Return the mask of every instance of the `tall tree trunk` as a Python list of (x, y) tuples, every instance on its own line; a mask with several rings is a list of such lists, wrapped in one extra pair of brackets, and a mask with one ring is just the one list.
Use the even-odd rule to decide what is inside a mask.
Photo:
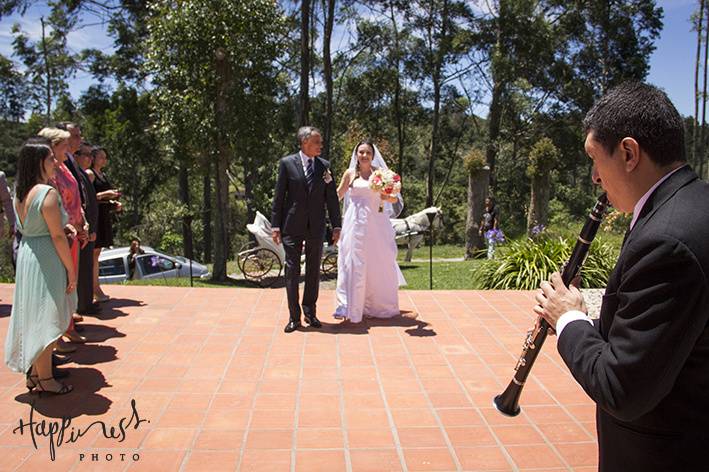
[(532, 228), (537, 225), (548, 225), (548, 212), (550, 193), (550, 181), (548, 171), (532, 178), (531, 187), (530, 204), (527, 217), (527, 232), (530, 236)]
[(435, 73), (433, 82), (434, 94), (434, 104), (432, 130), (428, 170), (427, 195), (426, 205), (429, 207), (433, 206), (433, 201), (434, 197), (433, 192), (433, 187), (435, 170), (435, 166), (434, 166), (438, 151), (438, 137), (440, 122), (440, 80)]
[(485, 168), (470, 172), (468, 176), (468, 207), (466, 225), (466, 244), (465, 259), (472, 259), (475, 255), (476, 251), (484, 247), (484, 239), (479, 233), (480, 227), (480, 223), (484, 209), (484, 202), (488, 195), (489, 182), (490, 176), (490, 171), (486, 166)]
[[(187, 258), (192, 259), (194, 258), (193, 249), (192, 221), (193, 217), (191, 213), (190, 205), (189, 182), (189, 178), (187, 166), (185, 161), (187, 157), (181, 156), (179, 160), (179, 173), (178, 177), (179, 193), (179, 201), (188, 208), (188, 212), (182, 218), (183, 253)], [(183, 150), (182, 146), (178, 151)]]
[(203, 251), (203, 256), (205, 263), (211, 263), (212, 259), (213, 235), (211, 221), (212, 199), (212, 190), (211, 180), (212, 176), (211, 165), (212, 154), (205, 159), (203, 181), (203, 193), (202, 197), (203, 203), (202, 220), (204, 252)]
[(42, 32), (42, 50), (45, 68), (46, 80), (46, 115), (45, 122), (48, 127), (51, 120), (51, 105), (52, 101), (51, 80), (52, 79), (51, 72), (51, 68), (49, 62), (49, 56), (46, 42), (44, 17), (40, 17)]
[(310, 0), (301, 0), (301, 56), (299, 104), (299, 126), (304, 126), (309, 124), (309, 84), (310, 62), (310, 42), (309, 38), (310, 28)]
[(132, 222), (130, 226), (135, 227), (140, 224), (140, 202), (144, 200), (141, 198), (140, 189), (140, 172), (132, 172), (131, 179), (131, 187), (130, 192), (132, 196), (131, 208), (132, 218), (131, 217)]
[(227, 53), (224, 49), (219, 48), (215, 51), (217, 82), (217, 94), (215, 106), (217, 130), (217, 137), (216, 144), (217, 154), (216, 176), (215, 180), (216, 186), (216, 204), (217, 208), (215, 230), (215, 257), (212, 278), (216, 281), (227, 281), (227, 260), (229, 252), (229, 213), (228, 190), (229, 181), (227, 175), (230, 150), (228, 140), (227, 120), (228, 112), (227, 96), (229, 89), (229, 65)]
[(697, 166), (699, 157), (698, 150), (697, 133), (699, 122), (699, 102), (700, 98), (699, 89), (699, 73), (701, 58), (702, 30), (703, 26), (703, 20), (705, 0), (700, 0), (700, 7), (699, 16), (697, 20), (697, 41), (695, 67), (694, 80), (694, 117), (692, 129), (692, 148), (691, 161), (695, 167)]
[(498, 143), (497, 142), (500, 134), (502, 114), (502, 98), (503, 86), (499, 81), (501, 80), (498, 74), (493, 71), (493, 84), (492, 99), (488, 116), (488, 141), (486, 151), (486, 163), (490, 170), (490, 186), (493, 191), (496, 189), (496, 160)]
[[(432, 206), (434, 198), (433, 187), (435, 176), (435, 161), (438, 154), (440, 119), (440, 103), (441, 99), (442, 75), (443, 62), (447, 53), (447, 49), (449, 42), (447, 27), (449, 19), (448, 1), (444, 0), (441, 18), (441, 31), (435, 35), (441, 37), (436, 49), (431, 42), (432, 51), (431, 52), (435, 62), (433, 64), (432, 79), (434, 98), (434, 104), (432, 126), (432, 131), (428, 171), (427, 196), (427, 207)], [(429, 40), (433, 39), (432, 26), (429, 30)], [(430, 18), (434, 17), (433, 10)]]
[(395, 1), (389, 1), (390, 18), (394, 35), (394, 49), (393, 53), (395, 56), (395, 78), (394, 101), (394, 115), (397, 129), (398, 173), (403, 179), (405, 164), (405, 154), (404, 115), (401, 104), (401, 78), (400, 74), (401, 64), (401, 56), (400, 41), (394, 6)]
[(709, 59), (709, 15), (707, 15), (707, 24), (705, 28), (704, 48), (704, 70), (702, 96), (702, 118), (699, 142), (700, 140), (699, 157), (700, 161), (699, 170), (699, 175), (704, 177), (704, 169), (706, 161), (706, 148), (705, 137), (706, 115), (707, 91), (707, 67)]
[(332, 136), (333, 104), (333, 79), (331, 55), (331, 40), (334, 23), (335, 9), (336, 0), (323, 0), (323, 10), (326, 15), (324, 29), (323, 48), (324, 73), (326, 92), (324, 142), (322, 156), (326, 159), (330, 159), (330, 152)]

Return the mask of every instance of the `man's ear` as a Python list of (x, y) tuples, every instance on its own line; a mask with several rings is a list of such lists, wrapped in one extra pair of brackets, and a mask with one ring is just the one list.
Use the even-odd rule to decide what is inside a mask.
[(625, 168), (627, 172), (633, 171), (639, 163), (641, 151), (639, 144), (633, 137), (627, 137), (622, 139), (620, 143), (621, 155), (624, 162)]

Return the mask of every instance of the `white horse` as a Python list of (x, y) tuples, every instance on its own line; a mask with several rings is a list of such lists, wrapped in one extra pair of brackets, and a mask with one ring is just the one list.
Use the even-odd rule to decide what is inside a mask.
[(431, 223), (430, 215), (432, 218), (434, 228), (440, 228), (442, 212), (438, 207), (430, 207), (411, 215), (403, 219), (390, 219), (396, 234), (397, 243), (401, 243), (403, 239), (407, 243), (408, 248), (405, 261), (410, 262), (415, 248), (420, 244), (429, 228)]

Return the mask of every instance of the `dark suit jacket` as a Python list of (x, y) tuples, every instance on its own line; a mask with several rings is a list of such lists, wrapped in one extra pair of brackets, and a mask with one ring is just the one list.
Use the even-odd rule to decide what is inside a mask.
[(326, 183), (323, 177), (325, 173), (329, 168), (329, 162), (318, 157), (313, 161), (314, 171), (312, 190), (308, 190), (300, 155), (297, 153), (280, 159), (278, 175), (272, 209), (271, 222), (272, 227), (280, 229), (282, 234), (286, 236), (309, 238), (323, 238), (325, 233), (325, 206), (332, 226), (336, 228), (341, 226), (341, 218), (334, 177), (331, 182)]
[(84, 210), (86, 220), (89, 225), (89, 233), (94, 233), (97, 231), (98, 217), (98, 202), (96, 196), (96, 192), (86, 172), (79, 166), (74, 164), (68, 157), (66, 163), (67, 167), (75, 178), (79, 186), (80, 190), (82, 206)]
[(564, 330), (558, 341), (559, 352), (575, 378), (597, 405), (597, 424), (599, 447), (599, 467), (602, 472), (629, 471), (709, 471), (709, 326), (709, 184), (701, 181), (687, 165), (671, 176), (656, 189), (646, 203), (622, 250), (606, 289), (599, 320), (593, 325), (583, 321), (571, 322)]
[(86, 219), (89, 224), (89, 233), (96, 233), (98, 224), (99, 212), (98, 202), (95, 189), (87, 174), (83, 169), (79, 168), (78, 171), (81, 179), (83, 179), (86, 191), (86, 198), (85, 215)]

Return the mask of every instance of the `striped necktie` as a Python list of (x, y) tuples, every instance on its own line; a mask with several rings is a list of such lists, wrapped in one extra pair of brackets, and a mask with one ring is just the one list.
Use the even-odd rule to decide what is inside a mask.
[(312, 189), (313, 177), (314, 173), (313, 172), (313, 159), (309, 158), (308, 161), (305, 174), (306, 182), (308, 189), (310, 190)]

